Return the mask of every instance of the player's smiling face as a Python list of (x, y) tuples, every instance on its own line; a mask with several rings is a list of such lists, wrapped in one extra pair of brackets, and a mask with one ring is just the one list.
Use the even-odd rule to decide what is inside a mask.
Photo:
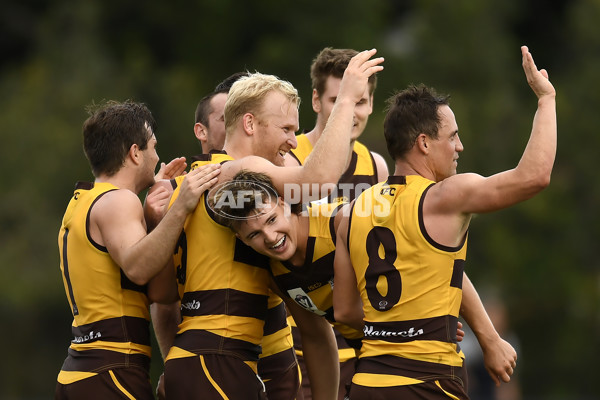
[[(314, 90), (313, 97), (313, 110), (322, 115), (322, 120), (324, 123), (328, 121), (340, 90), (342, 79), (333, 76), (329, 76), (326, 81), (324, 91), (319, 97)], [(372, 105), (373, 97), (370, 92), (370, 85), (368, 85), (354, 110), (353, 127), (351, 139), (355, 140), (362, 134), (366, 127), (369, 117), (373, 110)]]
[(299, 129), (299, 116), (297, 103), (292, 102), (283, 94), (277, 91), (273, 91), (267, 95), (261, 108), (260, 113), (257, 113), (254, 133), (255, 139), (253, 143), (252, 154), (266, 159), (278, 166), (283, 166), (285, 157), (290, 150), (297, 148), (297, 141), (294, 133)]
[(432, 168), (436, 181), (438, 182), (457, 173), (459, 153), (465, 150), (458, 135), (458, 126), (453, 112), (449, 106), (445, 105), (439, 108), (440, 123), (438, 131), (438, 138), (429, 141), (430, 145), (429, 159), (431, 160)]
[(280, 197), (277, 202), (269, 201), (263, 209), (237, 224), (236, 231), (237, 237), (257, 252), (280, 261), (288, 260), (293, 256), (297, 248), (296, 237), (296, 230), (290, 216), (289, 207)]

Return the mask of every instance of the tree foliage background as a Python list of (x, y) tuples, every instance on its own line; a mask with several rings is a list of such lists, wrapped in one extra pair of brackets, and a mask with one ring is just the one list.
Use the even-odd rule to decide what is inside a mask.
[[(0, 17), (0, 125), (1, 129), (0, 168), (5, 171), (0, 199), (0, 341), (5, 347), (0, 397), (4, 399), (50, 398), (69, 342), (71, 319), (58, 266), (57, 234), (64, 209), (77, 180), (93, 180), (81, 148), (81, 126), (86, 117), (85, 105), (107, 99), (144, 101), (158, 120), (159, 153), (164, 162), (180, 155), (191, 156), (201, 151), (192, 132), (194, 110), (198, 100), (229, 74), (241, 70), (268, 72), (292, 82), (301, 94), (301, 129), (313, 128), (309, 68), (312, 58), (325, 46), (365, 49), (375, 47), (386, 60), (376, 93), (374, 112), (362, 140), (373, 150), (383, 154), (394, 171), (382, 137), (384, 100), (395, 90), (420, 81), (452, 95), (451, 105), (456, 114), (465, 151), (461, 154), (459, 172), (474, 171), (486, 176), (515, 166), (526, 144), (537, 102), (521, 70), (519, 45), (528, 44), (539, 67), (547, 68), (558, 93), (559, 148), (551, 186), (534, 199), (507, 210), (475, 218), (471, 224), (467, 272), (483, 296), (493, 292), (508, 308), (511, 327), (520, 340), (517, 372), (524, 399), (570, 399), (599, 398), (595, 384), (600, 356), (600, 267), (596, 252), (600, 235), (598, 166), (600, 115), (600, 2), (594, 0), (522, 1), (347, 0), (341, 1), (154, 1), (89, 0), (84, 2), (32, 0), (26, 2), (4, 1)], [(159, 352), (154, 349), (153, 380), (161, 371)]]

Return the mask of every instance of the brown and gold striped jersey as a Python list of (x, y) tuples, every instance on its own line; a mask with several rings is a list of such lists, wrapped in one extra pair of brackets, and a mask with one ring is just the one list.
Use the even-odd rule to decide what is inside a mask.
[(449, 247), (438, 244), (428, 235), (423, 222), (423, 201), (433, 182), (419, 176), (390, 176), (387, 181), (374, 186), (358, 197), (352, 209), (349, 230), (348, 247), (363, 305), (365, 326), (359, 366), (352, 382), (365, 386), (392, 386), (417, 383), (427, 380), (453, 376), (453, 368), (462, 368), (464, 356), (457, 345), (456, 332), (459, 310), (462, 297), (462, 280), (467, 247), (465, 238), (458, 247)]

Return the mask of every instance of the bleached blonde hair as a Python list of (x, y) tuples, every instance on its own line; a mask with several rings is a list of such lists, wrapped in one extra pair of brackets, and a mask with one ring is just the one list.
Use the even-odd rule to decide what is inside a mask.
[(266, 96), (273, 91), (277, 91), (281, 93), (288, 99), (291, 104), (295, 104), (298, 109), (301, 101), (297, 89), (290, 82), (280, 79), (276, 76), (256, 72), (240, 78), (233, 84), (229, 92), (224, 111), (225, 127), (227, 135), (245, 113), (250, 113), (254, 115), (259, 115)]

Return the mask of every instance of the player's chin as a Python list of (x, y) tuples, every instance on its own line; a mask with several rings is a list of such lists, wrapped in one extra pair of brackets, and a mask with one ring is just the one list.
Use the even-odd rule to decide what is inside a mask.
[(285, 158), (282, 156), (278, 154), (277, 155), (277, 156), (272, 159), (271, 162), (276, 166), (281, 167), (285, 166)]

